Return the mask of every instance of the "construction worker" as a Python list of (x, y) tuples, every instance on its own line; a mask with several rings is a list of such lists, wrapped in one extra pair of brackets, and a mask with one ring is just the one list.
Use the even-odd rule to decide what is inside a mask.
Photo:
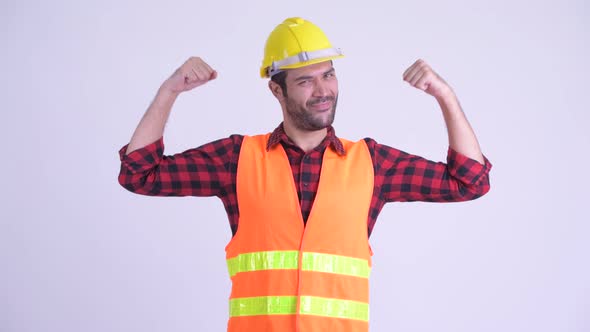
[(268, 38), (260, 71), (261, 78), (269, 78), (268, 87), (281, 106), (284, 120), (272, 133), (252, 136), (234, 135), (170, 156), (163, 156), (163, 132), (173, 104), (179, 95), (217, 78), (217, 72), (201, 58), (191, 57), (163, 83), (128, 144), (120, 150), (121, 166), (119, 183), (134, 193), (157, 196), (219, 196), (227, 211), (233, 236), (226, 248), (227, 265), (232, 283), (229, 314), (228, 331), (368, 331), (369, 311), (369, 278), (372, 252), (368, 240), (379, 212), (386, 202), (403, 201), (451, 202), (476, 199), (488, 192), (491, 163), (486, 159), (451, 87), (422, 60), (418, 60), (403, 73), (403, 80), (437, 99), (444, 116), (449, 138), (447, 163), (433, 162), (379, 143), (369, 138), (354, 142), (337, 137), (332, 126), (338, 99), (338, 83), (333, 60), (343, 56), (339, 49), (334, 48), (320, 28), (302, 18), (289, 18), (277, 26)]

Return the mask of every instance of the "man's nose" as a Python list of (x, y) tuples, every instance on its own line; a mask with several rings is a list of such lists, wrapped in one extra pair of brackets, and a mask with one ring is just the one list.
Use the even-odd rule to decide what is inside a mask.
[(313, 95), (317, 97), (323, 97), (327, 95), (329, 90), (328, 90), (325, 82), (324, 82), (320, 79), (319, 79), (314, 82), (314, 88)]

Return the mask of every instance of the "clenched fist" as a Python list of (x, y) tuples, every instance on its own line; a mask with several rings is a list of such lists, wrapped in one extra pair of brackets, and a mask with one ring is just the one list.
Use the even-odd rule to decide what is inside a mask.
[(215, 79), (217, 76), (217, 72), (211, 68), (208, 64), (198, 57), (191, 57), (181, 66), (162, 84), (162, 88), (177, 94), (186, 91), (188, 91), (206, 83), (211, 80)]
[(451, 87), (423, 60), (419, 59), (406, 70), (403, 75), (403, 79), (409, 83), (414, 87), (424, 91), (438, 99), (445, 97), (453, 93)]

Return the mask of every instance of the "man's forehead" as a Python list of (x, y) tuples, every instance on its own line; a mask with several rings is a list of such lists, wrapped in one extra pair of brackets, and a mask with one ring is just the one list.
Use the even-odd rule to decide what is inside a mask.
[(320, 63), (314, 64), (299, 68), (293, 69), (288, 69), (289, 73), (288, 77), (294, 80), (301, 77), (314, 76), (321, 75), (327, 72), (334, 70), (333, 65), (331, 61), (326, 61)]

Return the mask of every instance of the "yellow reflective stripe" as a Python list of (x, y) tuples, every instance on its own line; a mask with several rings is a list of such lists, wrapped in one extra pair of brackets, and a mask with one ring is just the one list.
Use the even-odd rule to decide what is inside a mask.
[[(297, 269), (298, 265), (298, 251), (264, 251), (241, 254), (227, 260), (227, 264), (230, 277), (232, 277), (238, 273), (245, 272), (278, 269)], [(368, 278), (370, 273), (370, 268), (367, 260), (363, 259), (329, 254), (304, 252), (302, 263), (302, 270), (346, 275), (364, 278)]]
[(307, 296), (301, 296), (300, 313), (302, 314), (324, 316), (338, 318), (354, 319), (368, 322), (369, 318), (369, 307), (368, 303), (346, 300)]
[(267, 297), (255, 297), (230, 299), (230, 317), (261, 315), (292, 314), (296, 314), (297, 296), (269, 296)]
[(244, 272), (275, 269), (297, 269), (298, 263), (298, 251), (267, 251), (263, 252), (255, 252), (242, 254), (227, 260), (228, 270), (231, 278), (237, 273)]
[(307, 271), (311, 271), (331, 273), (354, 276), (364, 278), (369, 278), (370, 268), (367, 260), (343, 256), (319, 253), (314, 253), (304, 252), (302, 266), (302, 270)]
[[(368, 303), (346, 300), (307, 296), (301, 296), (300, 313), (304, 315), (314, 315), (328, 317), (360, 320), (369, 322), (369, 307)], [(297, 305), (297, 296), (264, 296), (260, 297), (236, 298), (230, 300), (230, 317), (262, 315), (278, 315), (295, 314)]]

